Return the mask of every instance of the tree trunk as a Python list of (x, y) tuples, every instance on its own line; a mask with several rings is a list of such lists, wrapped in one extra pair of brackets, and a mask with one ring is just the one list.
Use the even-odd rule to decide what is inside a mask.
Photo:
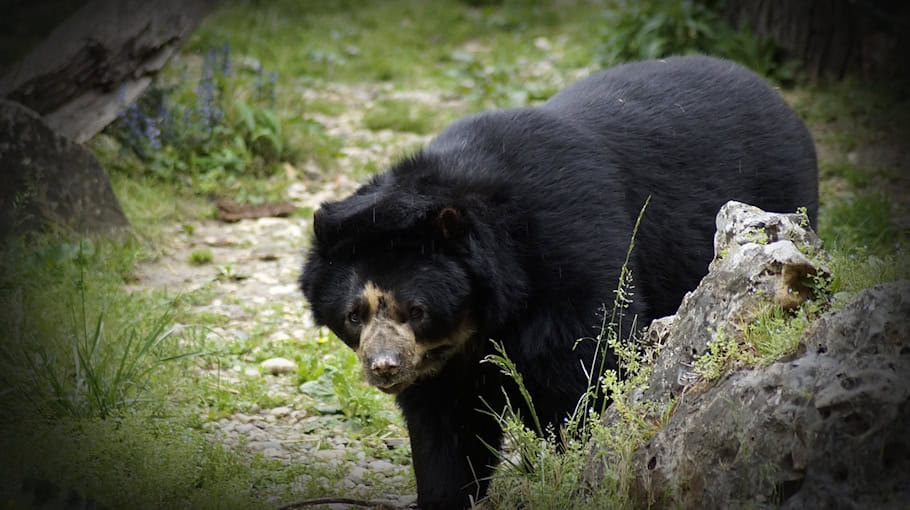
[(903, 0), (727, 0), (725, 4), (725, 16), (734, 27), (746, 28), (759, 36), (769, 38), (778, 44), (792, 56), (803, 62), (810, 77), (815, 78), (827, 75), (841, 78), (852, 71), (868, 75), (895, 75), (907, 72), (907, 55), (901, 53), (901, 43), (906, 43), (910, 27), (906, 20), (910, 11)]
[(40, 114), (54, 130), (78, 142), (83, 142), (106, 126), (149, 85), (153, 77), (215, 4), (217, 0), (165, 0), (152, 2), (144, 0), (91, 0), (51, 32), (49, 36), (0, 78), (0, 97), (20, 103)]

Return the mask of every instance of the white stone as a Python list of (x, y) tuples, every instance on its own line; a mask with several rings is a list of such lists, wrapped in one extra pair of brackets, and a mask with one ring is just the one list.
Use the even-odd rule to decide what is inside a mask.
[(277, 407), (270, 410), (269, 413), (277, 418), (280, 418), (291, 414), (292, 410), (289, 406), (282, 406), (281, 407)]
[(294, 373), (297, 369), (297, 364), (293, 361), (280, 357), (278, 358), (273, 358), (263, 361), (260, 365), (261, 368), (272, 375), (278, 375)]
[(246, 434), (251, 432), (257, 428), (256, 426), (250, 423), (241, 423), (234, 428), (239, 433)]

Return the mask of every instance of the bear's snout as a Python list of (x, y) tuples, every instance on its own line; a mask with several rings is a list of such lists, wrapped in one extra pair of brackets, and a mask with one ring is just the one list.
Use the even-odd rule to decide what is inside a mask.
[(401, 359), (399, 353), (389, 351), (382, 352), (370, 357), (367, 361), (368, 367), (373, 374), (379, 377), (387, 378), (396, 375), (399, 371), (401, 364)]

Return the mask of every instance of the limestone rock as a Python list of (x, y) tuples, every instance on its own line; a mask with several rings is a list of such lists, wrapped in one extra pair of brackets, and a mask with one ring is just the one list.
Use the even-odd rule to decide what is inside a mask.
[(715, 236), (715, 258), (698, 288), (685, 296), (674, 318), (655, 321), (648, 333), (650, 343), (663, 345), (655, 364), (646, 398), (659, 400), (666, 396), (677, 396), (694, 378), (691, 368), (695, 360), (706, 353), (709, 343), (717, 332), (735, 330), (750, 322), (754, 315), (770, 304), (777, 304), (786, 309), (794, 308), (811, 297), (812, 290), (805, 282), (812, 275), (829, 273), (824, 264), (828, 257), (821, 251), (821, 240), (807, 227), (808, 221), (805, 216), (768, 213), (749, 205), (731, 201), (722, 208), (717, 217), (718, 230)]
[[(910, 508), (910, 361), (910, 281), (895, 282), (863, 291), (839, 309), (822, 314), (802, 335), (798, 352), (764, 367), (743, 367), (716, 381), (702, 381), (692, 368), (693, 362), (710, 348), (709, 342), (718, 330), (738, 335), (760, 309), (773, 303), (790, 309), (809, 297), (812, 289), (805, 282), (810, 275), (826, 273), (827, 256), (803, 216), (766, 213), (748, 205), (730, 202), (719, 212), (714, 261), (699, 287), (686, 296), (675, 316), (654, 321), (645, 336), (645, 342), (659, 347), (648, 382), (627, 398), (666, 404), (676, 398), (676, 406), (665, 426), (632, 453), (631, 494), (636, 508)], [(602, 446), (592, 454), (588, 476), (593, 484), (604, 475), (604, 467), (621, 455)], [(608, 425), (620, 417), (610, 409), (604, 417)]]
[(634, 453), (636, 496), (643, 506), (697, 508), (771, 507), (794, 508), (910, 508), (910, 433), (910, 290), (910, 282), (904, 281), (865, 290), (843, 309), (823, 315), (802, 337), (807, 352), (793, 360), (782, 360), (764, 368), (741, 370), (709, 390), (682, 399), (668, 425)]

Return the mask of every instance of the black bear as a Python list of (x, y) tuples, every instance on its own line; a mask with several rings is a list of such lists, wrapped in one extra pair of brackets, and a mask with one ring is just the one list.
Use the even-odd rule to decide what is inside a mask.
[(359, 355), (367, 382), (395, 396), (408, 426), (420, 508), (461, 508), (484, 496), (497, 457), (487, 446), (500, 447), (502, 432), (494, 419), (479, 410), (504, 406), (503, 386), (514, 404), (522, 400), (493, 364), (479, 362), (492, 351), (491, 340), (499, 341), (520, 371), (541, 422), (558, 428), (588, 386), (582, 365), (590, 366), (595, 343), (587, 340), (601, 332), (603, 307), (612, 303), (636, 218), (650, 195), (629, 265), (633, 276), (634, 298), (626, 313), (637, 315), (637, 325), (674, 313), (684, 294), (698, 284), (711, 260), (715, 213), (732, 198), (777, 212), (805, 207), (814, 223), (817, 207), (817, 166), (813, 142), (804, 124), (763, 79), (733, 62), (698, 55), (619, 65), (574, 83), (538, 107), (485, 112), (455, 122), (418, 153), (395, 164), (343, 200), (323, 204), (314, 217), (314, 237), (300, 281), (317, 323), (327, 326)]

